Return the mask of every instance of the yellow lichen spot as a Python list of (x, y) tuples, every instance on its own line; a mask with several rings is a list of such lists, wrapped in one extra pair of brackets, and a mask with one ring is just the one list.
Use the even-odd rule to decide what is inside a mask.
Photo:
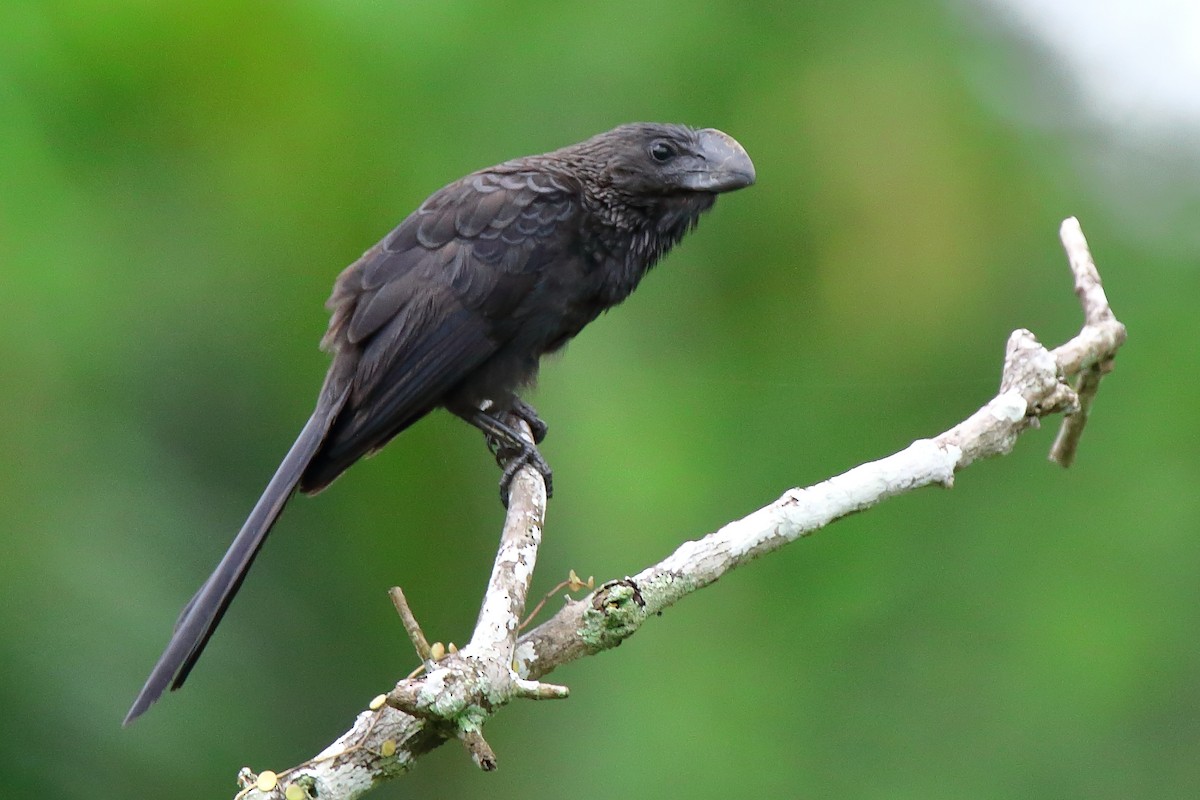
[(278, 783), (278, 778), (276, 773), (269, 770), (265, 770), (258, 775), (255, 784), (257, 790), (264, 793), (273, 791), (276, 787)]
[(435, 642), (430, 646), (431, 656), (432, 660), (437, 661), (441, 660), (445, 656), (446, 650), (444, 645), (440, 642)]
[(387, 698), (386, 694), (379, 694), (370, 701), (369, 708), (372, 711), (377, 711), (383, 707), (386, 703)]
[(285, 796), (286, 800), (307, 800), (307, 794), (304, 789), (298, 785), (293, 783), (288, 786), (285, 791)]
[(393, 739), (388, 739), (381, 744), (380, 751), (381, 755), (385, 757), (390, 757), (394, 755), (396, 750), (396, 743)]

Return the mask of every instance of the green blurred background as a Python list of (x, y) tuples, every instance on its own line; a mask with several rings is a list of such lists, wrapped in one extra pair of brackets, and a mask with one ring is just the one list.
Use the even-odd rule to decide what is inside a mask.
[(566, 144), (626, 121), (648, 119), (721, 127), (742, 141), (757, 163), (759, 185), (725, 199), (622, 309), (596, 323), (545, 371), (534, 401), (552, 426), (544, 449), (558, 479), (534, 592), (542, 593), (572, 569), (604, 580), (634, 572), (691, 539), (780, 495), (948, 428), (995, 392), (1007, 333), (1028, 326), (1051, 346), (1074, 334), (1081, 321), (1056, 235), (1061, 218), (1079, 215), (1129, 339), (1070, 472), (1046, 463), (1052, 430), (1029, 434), (1010, 457), (972, 466), (953, 489), (900, 498), (741, 570), (669, 612), (621, 648), (556, 673), (573, 691), (569, 702), (511, 706), (487, 728), (502, 769), (483, 776), (456, 746), (443, 748), (376, 797), (521, 797), (1174, 798), (1200, 795), (1200, 527), (1195, 302), (1200, 286), (1196, 127), (1148, 112), (1113, 121), (1025, 24), (991, 7), (933, 2), (570, 4), (291, 2), (6, 2), (0, 9), (0, 357), (6, 377), (0, 424), (3, 555), (0, 559), (0, 771), (4, 798), (229, 797), (239, 766), (282, 769), (314, 753), (415, 661), (384, 591), (401, 583), (432, 638), (467, 639), (501, 520), (494, 467), (476, 431), (438, 414), (318, 497), (291, 506), (188, 685), (126, 731), (119, 723), (186, 601), (217, 560), (308, 414), (328, 359), (317, 350), (332, 278), (438, 186), (477, 167)]

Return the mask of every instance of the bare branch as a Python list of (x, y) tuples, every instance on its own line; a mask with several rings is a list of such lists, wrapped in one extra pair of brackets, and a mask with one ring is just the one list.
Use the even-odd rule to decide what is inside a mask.
[(1064, 374), (1080, 374), (1076, 389), (1079, 410), (1065, 417), (1049, 455), (1049, 459), (1067, 468), (1073, 463), (1080, 438), (1087, 421), (1092, 402), (1098, 390), (1101, 378), (1113, 369), (1113, 357), (1126, 338), (1125, 326), (1117, 321), (1110, 307), (1088, 245), (1077, 220), (1071, 216), (1060, 226), (1060, 237), (1074, 276), (1075, 291), (1084, 312), (1085, 327), (1079, 336), (1056, 350), (1055, 355)]
[(413, 613), (401, 588), (397, 586), (389, 589), (389, 594), (414, 647), (419, 659), (423, 662), (433, 661), (433, 651)]
[[(289, 798), (288, 791), (299, 798), (311, 797), (345, 799), (361, 797), (377, 783), (407, 772), (416, 758), (454, 736), (460, 739), (480, 769), (491, 770), (497, 766), (496, 756), (482, 735), (482, 723), (513, 697), (564, 697), (566, 689), (521, 678), (512, 670), (517, 635), (537, 557), (546, 506), (546, 488), (541, 474), (526, 465), (513, 479), (509, 506), (493, 570), (471, 641), (462, 649), (437, 660), (401, 590), (395, 588), (390, 594), (407, 630), (428, 671), (422, 676), (404, 679), (378, 703), (358, 715), (351, 729), (312, 760), (262, 782), (246, 768), (238, 776), (244, 788), (238, 798)], [(518, 430), (532, 443), (532, 434), (525, 422), (517, 423)]]
[[(1112, 312), (1078, 223), (1072, 218), (1063, 223), (1061, 234), (1086, 322), (1079, 335), (1054, 350), (1046, 350), (1029, 330), (1016, 330), (1008, 339), (999, 393), (967, 419), (933, 438), (918, 440), (903, 450), (810, 487), (790, 489), (774, 502), (695, 541), (687, 541), (666, 558), (633, 576), (607, 582), (581, 601), (568, 601), (554, 617), (516, 639), (537, 552), (545, 507), (545, 488), (537, 472), (525, 467), (515, 480), (502, 542), (473, 637), (463, 651), (431, 664), (429, 675), (399, 682), (382, 707), (361, 713), (351, 730), (309, 763), (262, 781), (245, 769), (243, 797), (355, 799), (377, 783), (405, 772), (424, 753), (452, 737), (459, 737), (482, 769), (494, 768), (497, 760), (480, 733), (485, 720), (512, 698), (565, 698), (567, 689), (536, 681), (562, 664), (618, 645), (654, 615), (736, 567), (847, 516), (923, 486), (951, 487), (956, 473), (980, 458), (1009, 453), (1020, 435), (1050, 414), (1066, 415), (1051, 458), (1066, 466), (1073, 456), (1101, 375), (1108, 371), (1127, 334)], [(1077, 376), (1076, 390), (1067, 382)]]

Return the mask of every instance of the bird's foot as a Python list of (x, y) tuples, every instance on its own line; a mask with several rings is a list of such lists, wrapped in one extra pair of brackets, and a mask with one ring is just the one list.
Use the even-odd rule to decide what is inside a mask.
[(500, 415), (477, 409), (462, 417), (484, 432), (490, 450), (503, 470), (500, 482), (500, 496), (503, 504), (507, 509), (512, 480), (522, 467), (529, 466), (541, 474), (545, 482), (547, 498), (553, 495), (552, 471), (535, 444), (527, 440), (514, 426), (517, 420), (528, 423), (536, 443), (540, 442), (547, 428), (530, 405), (518, 400), (512, 409), (506, 414)]
[(535, 445), (543, 442), (548, 430), (548, 425), (541, 419), (536, 410), (529, 404), (519, 398), (514, 398), (510, 414), (527, 423), (531, 430)]
[(499, 485), (500, 498), (503, 505), (508, 508), (512, 481), (521, 468), (528, 466), (539, 472), (544, 481), (547, 499), (553, 495), (552, 471), (536, 446), (521, 439), (519, 448), (501, 445), (495, 450), (497, 461), (503, 469)]

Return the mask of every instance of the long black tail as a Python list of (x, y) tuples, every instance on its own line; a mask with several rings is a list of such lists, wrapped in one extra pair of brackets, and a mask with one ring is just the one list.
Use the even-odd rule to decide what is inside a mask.
[(313, 457), (345, 402), (348, 389), (334, 390), (331, 381), (327, 381), (314, 412), (279, 467), (231, 545), (214, 571), (183, 609), (176, 623), (171, 639), (122, 723), (126, 726), (147, 710), (162, 694), (169, 684), (172, 690), (181, 687), (237, 591), (270, 530), (294, 492), (306, 467)]

